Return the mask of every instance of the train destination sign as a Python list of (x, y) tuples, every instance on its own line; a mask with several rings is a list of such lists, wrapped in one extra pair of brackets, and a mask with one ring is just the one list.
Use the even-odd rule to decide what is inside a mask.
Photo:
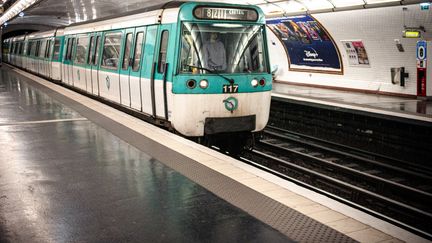
[(230, 20), (236, 20), (251, 21), (255, 21), (258, 19), (258, 15), (256, 11), (252, 9), (234, 8), (229, 8), (209, 7), (199, 7), (195, 8), (194, 13), (195, 17), (201, 19), (207, 19)]

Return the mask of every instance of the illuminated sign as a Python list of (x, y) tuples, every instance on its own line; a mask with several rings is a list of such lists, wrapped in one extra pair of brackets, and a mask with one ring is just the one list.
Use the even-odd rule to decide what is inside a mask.
[(255, 10), (251, 9), (237, 8), (230, 8), (210, 7), (198, 7), (194, 9), (194, 16), (199, 19), (203, 19), (226, 20), (235, 20), (252, 21), (256, 21), (258, 18), (258, 14)]
[(420, 31), (416, 30), (406, 30), (404, 31), (403, 32), (403, 37), (406, 38), (420, 38), (421, 36), (421, 35)]

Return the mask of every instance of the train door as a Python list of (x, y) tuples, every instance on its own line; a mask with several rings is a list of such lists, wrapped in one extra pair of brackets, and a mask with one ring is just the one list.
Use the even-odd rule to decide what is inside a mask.
[(121, 99), (120, 101), (122, 105), (129, 107), (131, 106), (131, 100), (130, 93), (131, 89), (130, 84), (130, 70), (131, 56), (134, 38), (135, 32), (135, 28), (129, 28), (125, 30), (123, 41), (123, 45), (122, 58), (120, 66), (120, 76), (119, 76)]
[(51, 38), (48, 40), (47, 47), (45, 55), (47, 68), (47, 77), (52, 78), (53, 78), (52, 71), (51, 59), (52, 55), (53, 45), (53, 39)]
[(100, 61), (101, 45), (101, 39), (102, 41), (101, 33), (96, 33), (93, 37), (94, 42), (94, 46), (91, 58), (90, 59), (90, 64), (91, 80), (92, 86), (91, 91), (93, 95), (100, 95), (98, 71), (99, 70), (98, 66)]
[(67, 37), (65, 40), (65, 46), (64, 50), (65, 50), (63, 61), (62, 70), (62, 74), (63, 78), (62, 79), (66, 84), (70, 85), (72, 84), (72, 80), (69, 79), (70, 75), (69, 74), (69, 66), (71, 65), (72, 61), (71, 62), (72, 50), (73, 38), (71, 37)]
[[(135, 28), (125, 30), (125, 37), (123, 59), (122, 63), (120, 81), (122, 85), (121, 89), (122, 95), (122, 104), (133, 108), (138, 110), (142, 110), (141, 91), (140, 75), (140, 71), (142, 52), (143, 43), (145, 31), (145, 27)], [(126, 92), (129, 99), (127, 100), (125, 99)], [(127, 93), (125, 90), (127, 87)]]
[(62, 54), (63, 54), (61, 46), (63, 45), (63, 42), (61, 38), (56, 37), (53, 41), (54, 43), (53, 42), (52, 54), (50, 54), (51, 62), (52, 78), (55, 80), (62, 80)]
[(94, 55), (95, 48), (95, 44), (96, 38), (94, 34), (90, 34), (89, 37), (89, 43), (86, 60), (86, 65), (85, 74), (87, 82), (87, 84), (86, 91), (93, 94), (93, 90), (92, 71), (92, 59)]
[(85, 67), (86, 63), (86, 59), (88, 55), (89, 38), (87, 34), (83, 35), (80, 35), (76, 37), (75, 46), (75, 52), (73, 60), (72, 70), (72, 74), (74, 85), (74, 86), (83, 90), (87, 90), (86, 69)]
[(152, 82), (154, 81), (155, 64), (154, 62), (155, 58), (155, 54), (157, 31), (157, 25), (147, 27), (144, 44), (144, 49), (142, 63), (140, 85), (141, 83), (141, 89), (142, 111), (148, 114), (154, 116), (156, 115), (156, 110), (154, 104), (154, 91)]
[(156, 54), (154, 63), (155, 69), (152, 79), (154, 94), (153, 98), (155, 111), (153, 110), (155, 116), (164, 119), (168, 119), (167, 98), (167, 77), (169, 64), (167, 61), (167, 56), (168, 46), (170, 35), (171, 29), (171, 25), (162, 26), (159, 28), (158, 35), (157, 56)]
[(99, 88), (100, 96), (115, 102), (120, 103), (121, 101), (119, 70), (120, 67), (119, 62), (121, 50), (122, 39), (123, 31), (110, 31), (103, 34), (102, 49), (102, 53), (100, 67), (98, 73), (99, 84)]
[(135, 36), (133, 44), (133, 52), (131, 52), (131, 57), (129, 67), (129, 79), (130, 87), (131, 107), (138, 110), (142, 110), (142, 100), (141, 93), (142, 87), (142, 82), (140, 73), (142, 65), (142, 58), (144, 51), (144, 43), (146, 30), (145, 26), (140, 28), (136, 28), (135, 32)]

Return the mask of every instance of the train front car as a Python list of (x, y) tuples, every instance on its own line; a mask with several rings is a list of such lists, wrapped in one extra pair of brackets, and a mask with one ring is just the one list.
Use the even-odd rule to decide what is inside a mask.
[(269, 116), (272, 82), (272, 77), (270, 73), (265, 28), (265, 20), (261, 9), (250, 5), (202, 4), (187, 3), (180, 8), (178, 27), (179, 38), (176, 68), (173, 80), (170, 120), (174, 128), (181, 133), (190, 137), (204, 137), (207, 143), (213, 143), (231, 150), (237, 150), (252, 144), (254, 133), (262, 130), (267, 123)]

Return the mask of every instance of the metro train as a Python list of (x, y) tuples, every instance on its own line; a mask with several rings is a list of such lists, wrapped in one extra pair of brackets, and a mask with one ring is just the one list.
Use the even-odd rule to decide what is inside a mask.
[(223, 144), (229, 147), (243, 147), (252, 145), (254, 135), (265, 127), (269, 117), (272, 84), (266, 36), (264, 14), (260, 8), (250, 5), (195, 2), (170, 2), (165, 4), (110, 18), (80, 23), (50, 31), (33, 33), (3, 40), (3, 60), (9, 63), (115, 106), (138, 114), (143, 119), (168, 128), (182, 135), (202, 142)]

